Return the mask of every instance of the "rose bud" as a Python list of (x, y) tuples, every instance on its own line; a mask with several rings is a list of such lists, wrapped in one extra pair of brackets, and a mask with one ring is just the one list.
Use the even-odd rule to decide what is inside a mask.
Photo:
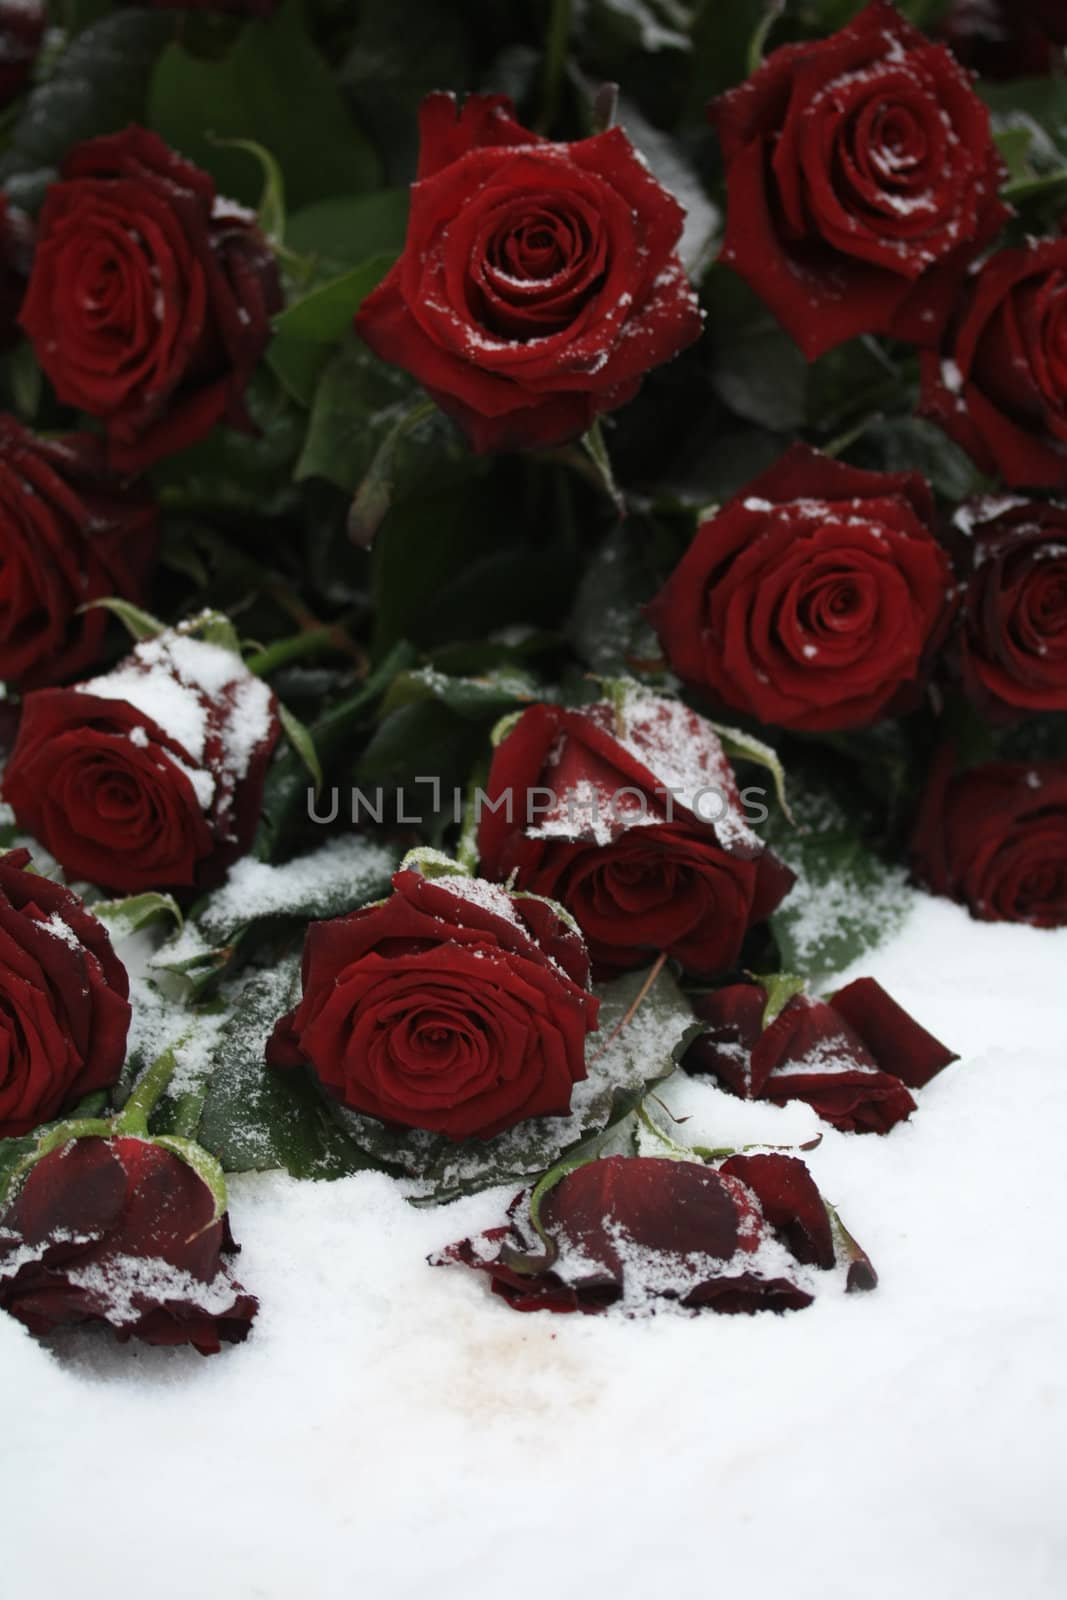
[(100, 441), (86, 433), (46, 439), (27, 431), (11, 416), (0, 413), (0, 678), (24, 689), (54, 683), (92, 665), (100, 654), (108, 621), (105, 609), (80, 609), (99, 599), (114, 596), (142, 605), (157, 548), (157, 512), (152, 496), (120, 486), (105, 472)]
[(54, 1118), (91, 1092), (112, 1086), (123, 1067), (130, 1015), (128, 973), (113, 951), (107, 930), (70, 890), (28, 869), (30, 852), (20, 848), (0, 856), (0, 1138), (23, 1134)]
[(134, 126), (76, 146), (63, 163), (62, 180), (49, 186), (41, 213), (35, 262), (20, 320), (60, 401), (105, 420), (110, 465), (132, 474), (206, 436), (220, 422), (251, 432), (243, 394), (270, 336), (270, 318), (283, 304), (274, 255), (251, 214), (217, 197), (211, 176), (180, 157), (154, 133)]
[(929, 486), (917, 472), (879, 473), (852, 468), (799, 444), (699, 526), (695, 539), (647, 612), (675, 672), (720, 704), (784, 728), (815, 732), (859, 728), (918, 703), (932, 659), (950, 624), (954, 597), (952, 565), (931, 531), (935, 511)]
[(174, 1151), (143, 1137), (72, 1137), (34, 1163), (15, 1198), (0, 1218), (0, 1305), (38, 1336), (61, 1327), (97, 1321), (110, 1327), (122, 1343), (133, 1337), (154, 1345), (192, 1345), (206, 1356), (218, 1352), (221, 1340), (237, 1344), (246, 1338), (259, 1303), (236, 1282), (225, 1257), (235, 1251), (227, 1214), (217, 1215), (216, 1197), (203, 1177)]
[(955, 519), (963, 586), (956, 652), (965, 689), (976, 705), (988, 715), (1007, 717), (1025, 712), (1067, 710), (1067, 506), (1020, 499), (986, 497), (958, 509)]
[(793, 1157), (733, 1157), (717, 1170), (686, 1160), (614, 1156), (589, 1162), (568, 1173), (544, 1194), (539, 1207), (540, 1236), (529, 1217), (530, 1190), (517, 1195), (508, 1210), (509, 1224), (451, 1245), (430, 1259), (433, 1265), (462, 1265), (488, 1274), (493, 1291), (518, 1310), (598, 1313), (617, 1303), (629, 1315), (654, 1312), (665, 1301), (695, 1312), (706, 1309), (725, 1313), (802, 1309), (814, 1298), (795, 1269), (800, 1262), (831, 1268), (836, 1259), (829, 1215), (805, 1166)]
[(28, 82), (44, 36), (46, 21), (46, 6), (39, 0), (0, 0), (0, 108), (8, 106)]
[(596, 971), (608, 973), (640, 965), (653, 953), (667, 952), (693, 973), (709, 977), (734, 965), (748, 928), (766, 919), (787, 893), (794, 876), (747, 826), (733, 772), (712, 727), (680, 702), (634, 687), (619, 705), (605, 701), (572, 712), (550, 704), (529, 707), (494, 753), (478, 838), (483, 873), (564, 903), (585, 934)]
[(425, 99), (420, 112), (420, 154), (404, 253), (380, 286), (364, 300), (354, 323), (375, 354), (411, 372), (442, 409), (458, 421), (476, 452), (557, 445), (584, 433), (598, 415), (632, 400), (648, 370), (670, 359), (698, 337), (702, 325), (697, 303), (675, 251), (685, 212), (651, 175), (619, 127), (573, 143), (551, 143), (518, 125), (505, 95), (470, 95), (460, 111), (453, 96), (436, 92)]
[(280, 729), (275, 696), (232, 652), (171, 629), (143, 642), (110, 673), (68, 688), (34, 690), (26, 696), (16, 744), (4, 777), (3, 792), (22, 826), (42, 842), (69, 874), (120, 894), (150, 890), (201, 890), (220, 882), (230, 864), (248, 849), (258, 822), (264, 777)]
[(997, 197), (1001, 165), (990, 133), (989, 116), (966, 74), (945, 47), (931, 43), (886, 0), (874, 0), (845, 28), (823, 41), (787, 45), (772, 52), (753, 77), (711, 103), (708, 116), (720, 135), (727, 180), (727, 218), (723, 256), (768, 306), (810, 361), (859, 333), (886, 333), (923, 344), (936, 340), (969, 260), (995, 236), (1011, 212)]
[(871, 978), (859, 978), (823, 1002), (801, 993), (792, 996), (773, 1020), (765, 1021), (767, 993), (757, 984), (734, 985), (694, 999), (694, 1008), (707, 1030), (692, 1042), (683, 1061), (687, 1072), (712, 1074), (727, 1088), (746, 1099), (762, 1098), (779, 1105), (802, 1099), (825, 1120), (842, 1131), (886, 1133), (916, 1108), (908, 1088), (920, 1088), (957, 1057), (925, 1030)]
[(1067, 11), (1062, 0), (953, 0), (939, 31), (960, 61), (983, 77), (1003, 79), (1045, 75), (1062, 63), (1063, 48), (1067, 45)]
[(586, 1076), (584, 1036), (596, 1028), (598, 1001), (587, 992), (588, 958), (581, 939), (546, 901), (510, 894), (484, 881), (454, 874), (431, 880), (403, 867), (394, 877), (390, 899), (309, 928), (303, 958), (303, 999), (278, 1025), (267, 1047), (267, 1063), (284, 1069), (309, 1064), (325, 1089), (346, 1107), (396, 1125), (437, 1131), (452, 1139), (486, 1138), (527, 1118), (567, 1114), (573, 1085)]
[(1025, 247), (998, 251), (970, 279), (939, 351), (923, 352), (920, 411), (933, 419), (971, 456), (983, 473), (1000, 476), (1011, 487), (1067, 488), (1067, 362), (1064, 355), (1064, 330), (1067, 326), (1067, 238), (1030, 241)]
[(990, 763), (965, 770), (954, 770), (953, 751), (945, 746), (934, 761), (911, 842), (913, 875), (922, 886), (966, 905), (975, 919), (1027, 923), (1041, 927), (1067, 926), (1067, 759), (1028, 763)]

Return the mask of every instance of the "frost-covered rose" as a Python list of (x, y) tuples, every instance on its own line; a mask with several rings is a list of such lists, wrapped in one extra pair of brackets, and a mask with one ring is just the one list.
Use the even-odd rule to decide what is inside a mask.
[(1011, 715), (1026, 712), (1067, 710), (1067, 505), (1025, 499), (985, 497), (959, 508), (955, 520), (963, 584), (957, 650), (964, 686), (975, 703), (986, 712)]
[(486, 1138), (526, 1118), (567, 1114), (573, 1085), (585, 1077), (585, 1036), (596, 1027), (598, 1002), (587, 990), (589, 962), (582, 940), (543, 899), (511, 895), (491, 883), (455, 874), (428, 879), (412, 869), (396, 873), (390, 898), (340, 918), (311, 924), (304, 947), (302, 1000), (277, 1026), (267, 1049), (267, 1063), (284, 1069), (309, 1065), (326, 1090), (349, 1109), (398, 1125), (440, 1132), (452, 1139)]
[[(506, 1223), (476, 1238), (462, 1240), (430, 1258), (433, 1265), (461, 1265), (488, 1274), (493, 1291), (518, 1310), (599, 1313), (614, 1305), (631, 1315), (652, 1312), (666, 1301), (692, 1311), (742, 1312), (799, 1309), (811, 1304), (812, 1294), (796, 1273), (798, 1263), (833, 1268), (836, 1257), (830, 1218), (809, 1171), (799, 1159), (777, 1155), (734, 1156), (715, 1169), (684, 1160), (615, 1156), (589, 1162), (566, 1175), (541, 1199), (538, 1234), (529, 1219), (529, 1190), (515, 1196)], [(848, 1279), (849, 1288), (872, 1288), (877, 1279), (859, 1251)]]
[(282, 295), (273, 253), (251, 214), (217, 197), (212, 177), (179, 156), (153, 132), (134, 126), (76, 146), (63, 162), (61, 181), (49, 186), (41, 213), (34, 265), (20, 320), (60, 400), (106, 421), (110, 465), (132, 474), (206, 436), (219, 422), (250, 430), (243, 394), (270, 336), (270, 316), (282, 307)]
[(966, 450), (985, 474), (1000, 476), (1010, 487), (1067, 488), (1067, 237), (1031, 241), (1023, 247), (997, 251), (968, 281), (939, 350), (923, 352), (920, 408)]
[(0, 1220), (0, 1306), (39, 1336), (63, 1327), (92, 1322), (107, 1324), (122, 1342), (134, 1337), (152, 1345), (192, 1345), (206, 1356), (218, 1352), (221, 1341), (236, 1343), (246, 1339), (259, 1302), (235, 1281), (226, 1257), (235, 1251), (226, 1213), (216, 1218), (214, 1194), (201, 1177), (179, 1155), (148, 1139), (125, 1136), (72, 1138), (35, 1163)]
[(122, 894), (155, 889), (203, 889), (220, 881), (231, 862), (248, 849), (259, 818), (264, 776), (280, 730), (275, 697), (233, 652), (174, 630), (140, 643), (111, 673), (68, 688), (35, 690), (26, 696), (16, 744), (4, 777), (2, 792), (22, 825), (46, 846), (69, 874)]
[(916, 704), (931, 660), (948, 627), (954, 596), (951, 564), (933, 534), (934, 507), (930, 488), (918, 473), (875, 473), (853, 468), (799, 444), (702, 523), (685, 555), (647, 611), (673, 669), (689, 684), (707, 691), (716, 702), (780, 727), (813, 732), (857, 728)]
[(689, 1072), (713, 1074), (722, 1084), (744, 1098), (763, 1098), (779, 1104), (798, 1099), (806, 1102), (825, 1120), (844, 1131), (885, 1133), (916, 1109), (909, 1088), (920, 1088), (957, 1057), (917, 1023), (874, 979), (856, 979), (825, 1002), (797, 993), (766, 1026), (763, 1019), (768, 995), (756, 984), (733, 985), (694, 999), (694, 1009), (707, 1028), (688, 1048), (684, 1065)]
[(773, 51), (754, 76), (713, 102), (708, 113), (719, 134), (726, 168), (728, 203), (723, 260), (733, 267), (766, 303), (810, 360), (857, 334), (879, 332), (930, 344), (948, 315), (966, 263), (995, 236), (1009, 213), (997, 196), (1000, 166), (986, 111), (967, 74), (946, 49), (923, 36), (886, 0), (873, 0), (851, 24), (825, 40), (787, 45)]
[(549, 142), (519, 124), (505, 95), (470, 95), (459, 112), (453, 95), (428, 95), (420, 112), (420, 155), (404, 252), (384, 281), (364, 302), (356, 318), (357, 330), (376, 354), (410, 372), (461, 426), (478, 451), (531, 448), (557, 444), (584, 433), (596, 417), (631, 400), (649, 369), (671, 358), (698, 336), (702, 324), (696, 301), (675, 251), (685, 218), (682, 209), (651, 175), (619, 127), (571, 144)]
[(0, 414), (0, 679), (25, 689), (60, 681), (93, 665), (100, 652), (109, 618), (99, 606), (81, 611), (89, 603), (111, 595), (142, 605), (158, 545), (156, 504), (149, 493), (122, 486), (104, 470), (101, 442), (87, 433), (51, 438), (31, 433), (8, 414)]
[(956, 769), (950, 747), (938, 753), (925, 789), (911, 843), (913, 871), (919, 884), (966, 905), (973, 916), (981, 920), (1029, 923), (1041, 927), (1067, 926), (1067, 760), (989, 763), (968, 769)]
[(20, 849), (0, 855), (0, 1137), (20, 1135), (54, 1118), (93, 1091), (112, 1086), (123, 1066), (130, 1015), (128, 974), (112, 948), (107, 930), (70, 890), (28, 869), (30, 852)]
[(481, 869), (490, 876), (563, 902), (583, 930), (596, 968), (605, 973), (643, 964), (652, 953), (668, 952), (692, 972), (708, 976), (728, 970), (736, 961), (747, 930), (770, 915), (788, 891), (794, 876), (749, 828), (733, 772), (713, 728), (680, 702), (635, 688), (622, 702), (604, 701), (574, 711), (547, 704), (528, 708), (494, 753), (479, 833)]

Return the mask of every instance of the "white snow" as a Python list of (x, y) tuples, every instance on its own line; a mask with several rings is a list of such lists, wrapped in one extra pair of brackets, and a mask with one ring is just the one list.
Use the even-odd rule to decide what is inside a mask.
[[(247, 1344), (210, 1359), (74, 1334), (49, 1350), (0, 1316), (0, 1367), (6, 1435), (0, 1494), (10, 1528), (4, 1574), (11, 1593), (39, 1591), (45, 1550), (48, 1594), (76, 1592), (86, 1600), (142, 1600), (147, 1570), (156, 1600), (292, 1600), (542, 1597), (744, 1594), (747, 1600), (1004, 1600), (1051, 1600), (1065, 1590), (1064, 1439), (1066, 1420), (1063, 1129), (1067, 1124), (1066, 934), (973, 923), (957, 906), (916, 896), (899, 933), (843, 976), (870, 973), (963, 1058), (917, 1094), (919, 1112), (885, 1138), (824, 1132), (807, 1162), (882, 1276), (875, 1293), (845, 1297), (831, 1275), (814, 1274), (820, 1294), (811, 1309), (782, 1317), (588, 1318), (516, 1313), (488, 1294), (481, 1275), (425, 1266), (426, 1253), (501, 1219), (505, 1190), (434, 1209), (411, 1209), (384, 1175), (314, 1185), (267, 1173), (230, 1181), (239, 1280), (260, 1295), (263, 1310)], [(685, 1142), (801, 1141), (821, 1127), (808, 1106), (745, 1103), (697, 1079), (681, 1079), (662, 1095), (683, 1122), (668, 1129)]]

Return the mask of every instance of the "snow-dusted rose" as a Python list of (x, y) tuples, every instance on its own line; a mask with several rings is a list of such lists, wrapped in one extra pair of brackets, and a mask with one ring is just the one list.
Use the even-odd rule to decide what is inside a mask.
[(101, 440), (86, 433), (50, 438), (29, 432), (8, 414), (0, 414), (0, 679), (23, 688), (56, 683), (94, 666), (99, 656), (108, 622), (106, 610), (88, 604), (108, 596), (143, 604), (157, 546), (157, 511), (150, 493), (122, 485), (104, 470)]
[(875, 980), (861, 977), (840, 990), (827, 1002), (801, 994), (794, 995), (767, 1026), (763, 1020), (768, 995), (756, 984), (733, 985), (694, 999), (694, 1009), (707, 1028), (686, 1051), (685, 1066), (689, 1072), (708, 1073), (743, 1098), (763, 1098), (780, 1105), (792, 1100), (806, 1101), (825, 1120), (844, 1131), (885, 1133), (916, 1109), (909, 1088), (920, 1088), (957, 1057), (917, 1023)]
[[(776, 1155), (734, 1156), (715, 1169), (693, 1162), (645, 1157), (596, 1159), (567, 1174), (540, 1201), (538, 1234), (529, 1220), (529, 1190), (518, 1194), (509, 1208), (508, 1222), (474, 1239), (461, 1240), (430, 1259), (434, 1265), (462, 1265), (488, 1274), (493, 1290), (517, 1310), (597, 1313), (617, 1304), (629, 1315), (653, 1312), (665, 1301), (695, 1312), (707, 1309), (725, 1313), (802, 1309), (814, 1298), (796, 1272), (798, 1263), (831, 1269), (837, 1260), (829, 1215), (808, 1169), (797, 1158)], [(872, 1288), (876, 1280), (869, 1263), (858, 1249), (847, 1278), (849, 1288)]]
[(932, 765), (911, 843), (913, 872), (921, 885), (966, 905), (973, 916), (982, 920), (1020, 922), (1042, 927), (1067, 926), (1067, 760), (986, 763), (969, 769), (955, 768), (952, 748), (944, 747)]
[(154, 132), (134, 126), (75, 146), (63, 163), (62, 180), (49, 186), (41, 213), (34, 265), (20, 320), (60, 400), (106, 421), (110, 465), (132, 474), (204, 437), (220, 422), (251, 430), (243, 393), (270, 337), (270, 316), (282, 307), (282, 292), (272, 249), (250, 214), (218, 198), (210, 175), (182, 158)]
[(266, 1053), (269, 1064), (287, 1069), (309, 1064), (326, 1090), (348, 1108), (397, 1125), (437, 1131), (453, 1139), (485, 1138), (529, 1117), (567, 1114), (573, 1085), (585, 1077), (585, 1036), (596, 1027), (598, 1002), (587, 990), (589, 964), (583, 941), (543, 899), (511, 895), (482, 880), (450, 875), (429, 879), (413, 869), (396, 873), (391, 898), (337, 919), (311, 924), (304, 949), (302, 1001), (276, 1028)]
[(151, 1345), (192, 1345), (204, 1355), (218, 1353), (221, 1341), (237, 1343), (246, 1339), (259, 1304), (234, 1278), (226, 1257), (235, 1251), (226, 1212), (217, 1217), (215, 1197), (203, 1178), (176, 1153), (145, 1138), (84, 1136), (59, 1146), (34, 1164), (0, 1221), (0, 1307), (41, 1336), (60, 1328), (92, 1321), (109, 1326), (121, 1342), (135, 1337)]
[(274, 694), (230, 651), (172, 629), (142, 643), (110, 673), (68, 688), (35, 690), (26, 696), (17, 741), (4, 778), (3, 793), (21, 823), (50, 850), (68, 874), (116, 892), (204, 889), (221, 880), (231, 862), (248, 849), (258, 822), (266, 767), (280, 731)]
[(490, 875), (563, 902), (584, 932), (597, 970), (605, 972), (637, 966), (659, 951), (669, 953), (695, 974), (712, 975), (728, 969), (736, 960), (747, 930), (773, 912), (792, 884), (793, 875), (747, 825), (735, 778), (714, 729), (680, 702), (635, 688), (621, 702), (603, 701), (574, 711), (547, 704), (528, 708), (495, 751), (479, 833), (482, 870)]
[(0, 856), (0, 1137), (20, 1135), (67, 1110), (88, 1093), (112, 1086), (123, 1066), (130, 1015), (127, 971), (113, 951), (107, 930), (70, 890), (29, 869), (30, 852), (16, 849)]
[(826, 39), (776, 48), (755, 75), (714, 102), (708, 112), (722, 143), (729, 197), (723, 258), (752, 286), (811, 360), (857, 334), (879, 332), (930, 344), (947, 318), (965, 265), (997, 232), (1009, 213), (997, 196), (1000, 165), (986, 111), (967, 74), (943, 46), (934, 44), (902, 17), (890, 0), (873, 0), (847, 27)]
[(355, 320), (359, 333), (378, 355), (410, 372), (462, 427), (476, 451), (535, 448), (576, 438), (601, 414), (625, 404), (636, 394), (646, 373), (692, 343), (702, 328), (698, 306), (675, 251), (685, 219), (683, 210), (642, 163), (619, 127), (571, 144), (550, 142), (519, 125), (505, 95), (470, 95), (459, 112), (453, 95), (428, 95), (420, 111), (420, 157), (404, 253), (380, 286), (366, 298)]
[(950, 623), (954, 598), (952, 565), (934, 535), (934, 502), (929, 486), (917, 472), (883, 473), (859, 470), (797, 443), (776, 463), (700, 524), (693, 542), (647, 611), (673, 669), (688, 683), (710, 694), (715, 702), (779, 727), (807, 731), (849, 730), (914, 707), (921, 695), (932, 659)]

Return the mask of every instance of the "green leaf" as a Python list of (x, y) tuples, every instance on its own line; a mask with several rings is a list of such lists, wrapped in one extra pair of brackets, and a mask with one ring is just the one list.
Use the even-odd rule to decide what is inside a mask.
[(885, 472), (917, 471), (924, 475), (935, 490), (947, 500), (957, 503), (983, 490), (986, 481), (969, 456), (935, 424), (919, 417), (895, 417), (882, 420), (865, 430), (860, 438), (845, 453), (854, 464)]
[(251, 139), (231, 138), (216, 141), (221, 147), (244, 150), (259, 163), (262, 176), (262, 188), (256, 210), (259, 226), (268, 239), (277, 244), (283, 243), (286, 231), (286, 209), (284, 176), (276, 158), (267, 147)]
[(791, 778), (791, 796), (798, 827), (792, 830), (780, 813), (774, 813), (762, 833), (797, 875), (796, 883), (770, 921), (784, 972), (805, 973), (815, 987), (850, 965), (860, 954), (875, 948), (899, 929), (913, 898), (902, 867), (887, 863), (867, 841), (866, 832), (857, 814), (849, 812), (833, 791), (798, 787), (796, 776)]
[(399, 1130), (339, 1108), (337, 1115), (372, 1164), (389, 1171), (401, 1171), (431, 1187), (435, 1199), (444, 1200), (502, 1183), (523, 1182), (545, 1171), (588, 1138), (621, 1120), (639, 1103), (649, 1087), (669, 1077), (698, 1028), (689, 1005), (666, 968), (661, 968), (630, 1021), (626, 1022), (650, 977), (649, 971), (629, 974), (597, 989), (601, 998), (600, 1029), (586, 1041), (587, 1079), (575, 1086), (567, 1118), (533, 1118), (491, 1138), (458, 1143), (418, 1130)]
[(316, 387), (329, 357), (330, 349), (351, 327), (353, 318), (364, 298), (382, 279), (392, 263), (393, 256), (377, 255), (317, 288), (294, 302), (274, 321), (274, 336), (266, 357), (286, 388), (302, 405), (310, 407), (314, 400)]
[(309, 728), (283, 704), (279, 701), (278, 712), (282, 728), (290, 744), (302, 761), (313, 782), (316, 796), (320, 793), (324, 780), (322, 768)]
[(785, 772), (777, 752), (763, 741), (743, 730), (711, 722), (728, 756), (734, 759), (743, 759), (762, 766), (770, 772), (773, 778), (778, 803), (787, 819), (792, 823), (793, 817), (787, 798)]
[(374, 152), (350, 118), (330, 67), (314, 46), (305, 27), (299, 0), (288, 0), (272, 19), (252, 21), (240, 29), (229, 52), (220, 59), (198, 58), (182, 42), (167, 46), (152, 75), (148, 96), (148, 123), (171, 144), (214, 175), (221, 192), (252, 206), (259, 200), (257, 175), (242, 153), (219, 142), (228, 138), (250, 140), (270, 150), (285, 176), (289, 202), (295, 208), (339, 194), (374, 187), (380, 173)]
[(295, 253), (346, 266), (357, 266), (378, 255), (394, 256), (400, 253), (405, 241), (409, 203), (409, 190), (405, 187), (359, 195), (343, 194), (319, 201), (289, 215), (286, 232), (286, 246)]
[(0, 162), (0, 176), (13, 202), (35, 210), (46, 186), (71, 148), (87, 139), (120, 130), (129, 123), (143, 121), (146, 81), (153, 62), (179, 25), (177, 17), (140, 10), (124, 10), (95, 22), (78, 35), (58, 59), (53, 74), (28, 95)]
[(248, 856), (231, 867), (226, 883), (200, 900), (189, 916), (213, 946), (234, 941), (253, 923), (281, 918), (300, 923), (340, 916), (386, 894), (400, 853), (394, 847), (354, 833), (336, 835), (318, 848), (281, 865), (269, 866)]
[(122, 940), (163, 918), (172, 918), (179, 932), (183, 925), (183, 915), (180, 907), (172, 895), (153, 891), (149, 891), (121, 899), (95, 902), (90, 907), (93, 915), (106, 922), (113, 940)]
[(159, 619), (128, 601), (115, 597), (110, 597), (90, 602), (78, 609), (85, 611), (98, 608), (103, 609), (115, 616), (123, 623), (132, 639), (142, 641), (155, 637), (165, 630), (167, 625)]
[(423, 701), (437, 701), (466, 719), (498, 718), (499, 714), (518, 703), (525, 705), (545, 697), (542, 688), (530, 674), (513, 667), (494, 669), (477, 678), (451, 677), (431, 667), (423, 667), (397, 675), (383, 702), (380, 715), (386, 716), (401, 706)]
[(333, 1119), (315, 1086), (301, 1072), (276, 1072), (265, 1065), (264, 1048), (276, 1022), (293, 1003), (298, 991), (298, 962), (294, 957), (271, 973), (263, 973), (246, 987), (232, 1017), (218, 1039), (197, 1132), (197, 1141), (212, 1153), (226, 1171), (268, 1170), (281, 1167), (297, 1178), (335, 1178), (370, 1165)]

